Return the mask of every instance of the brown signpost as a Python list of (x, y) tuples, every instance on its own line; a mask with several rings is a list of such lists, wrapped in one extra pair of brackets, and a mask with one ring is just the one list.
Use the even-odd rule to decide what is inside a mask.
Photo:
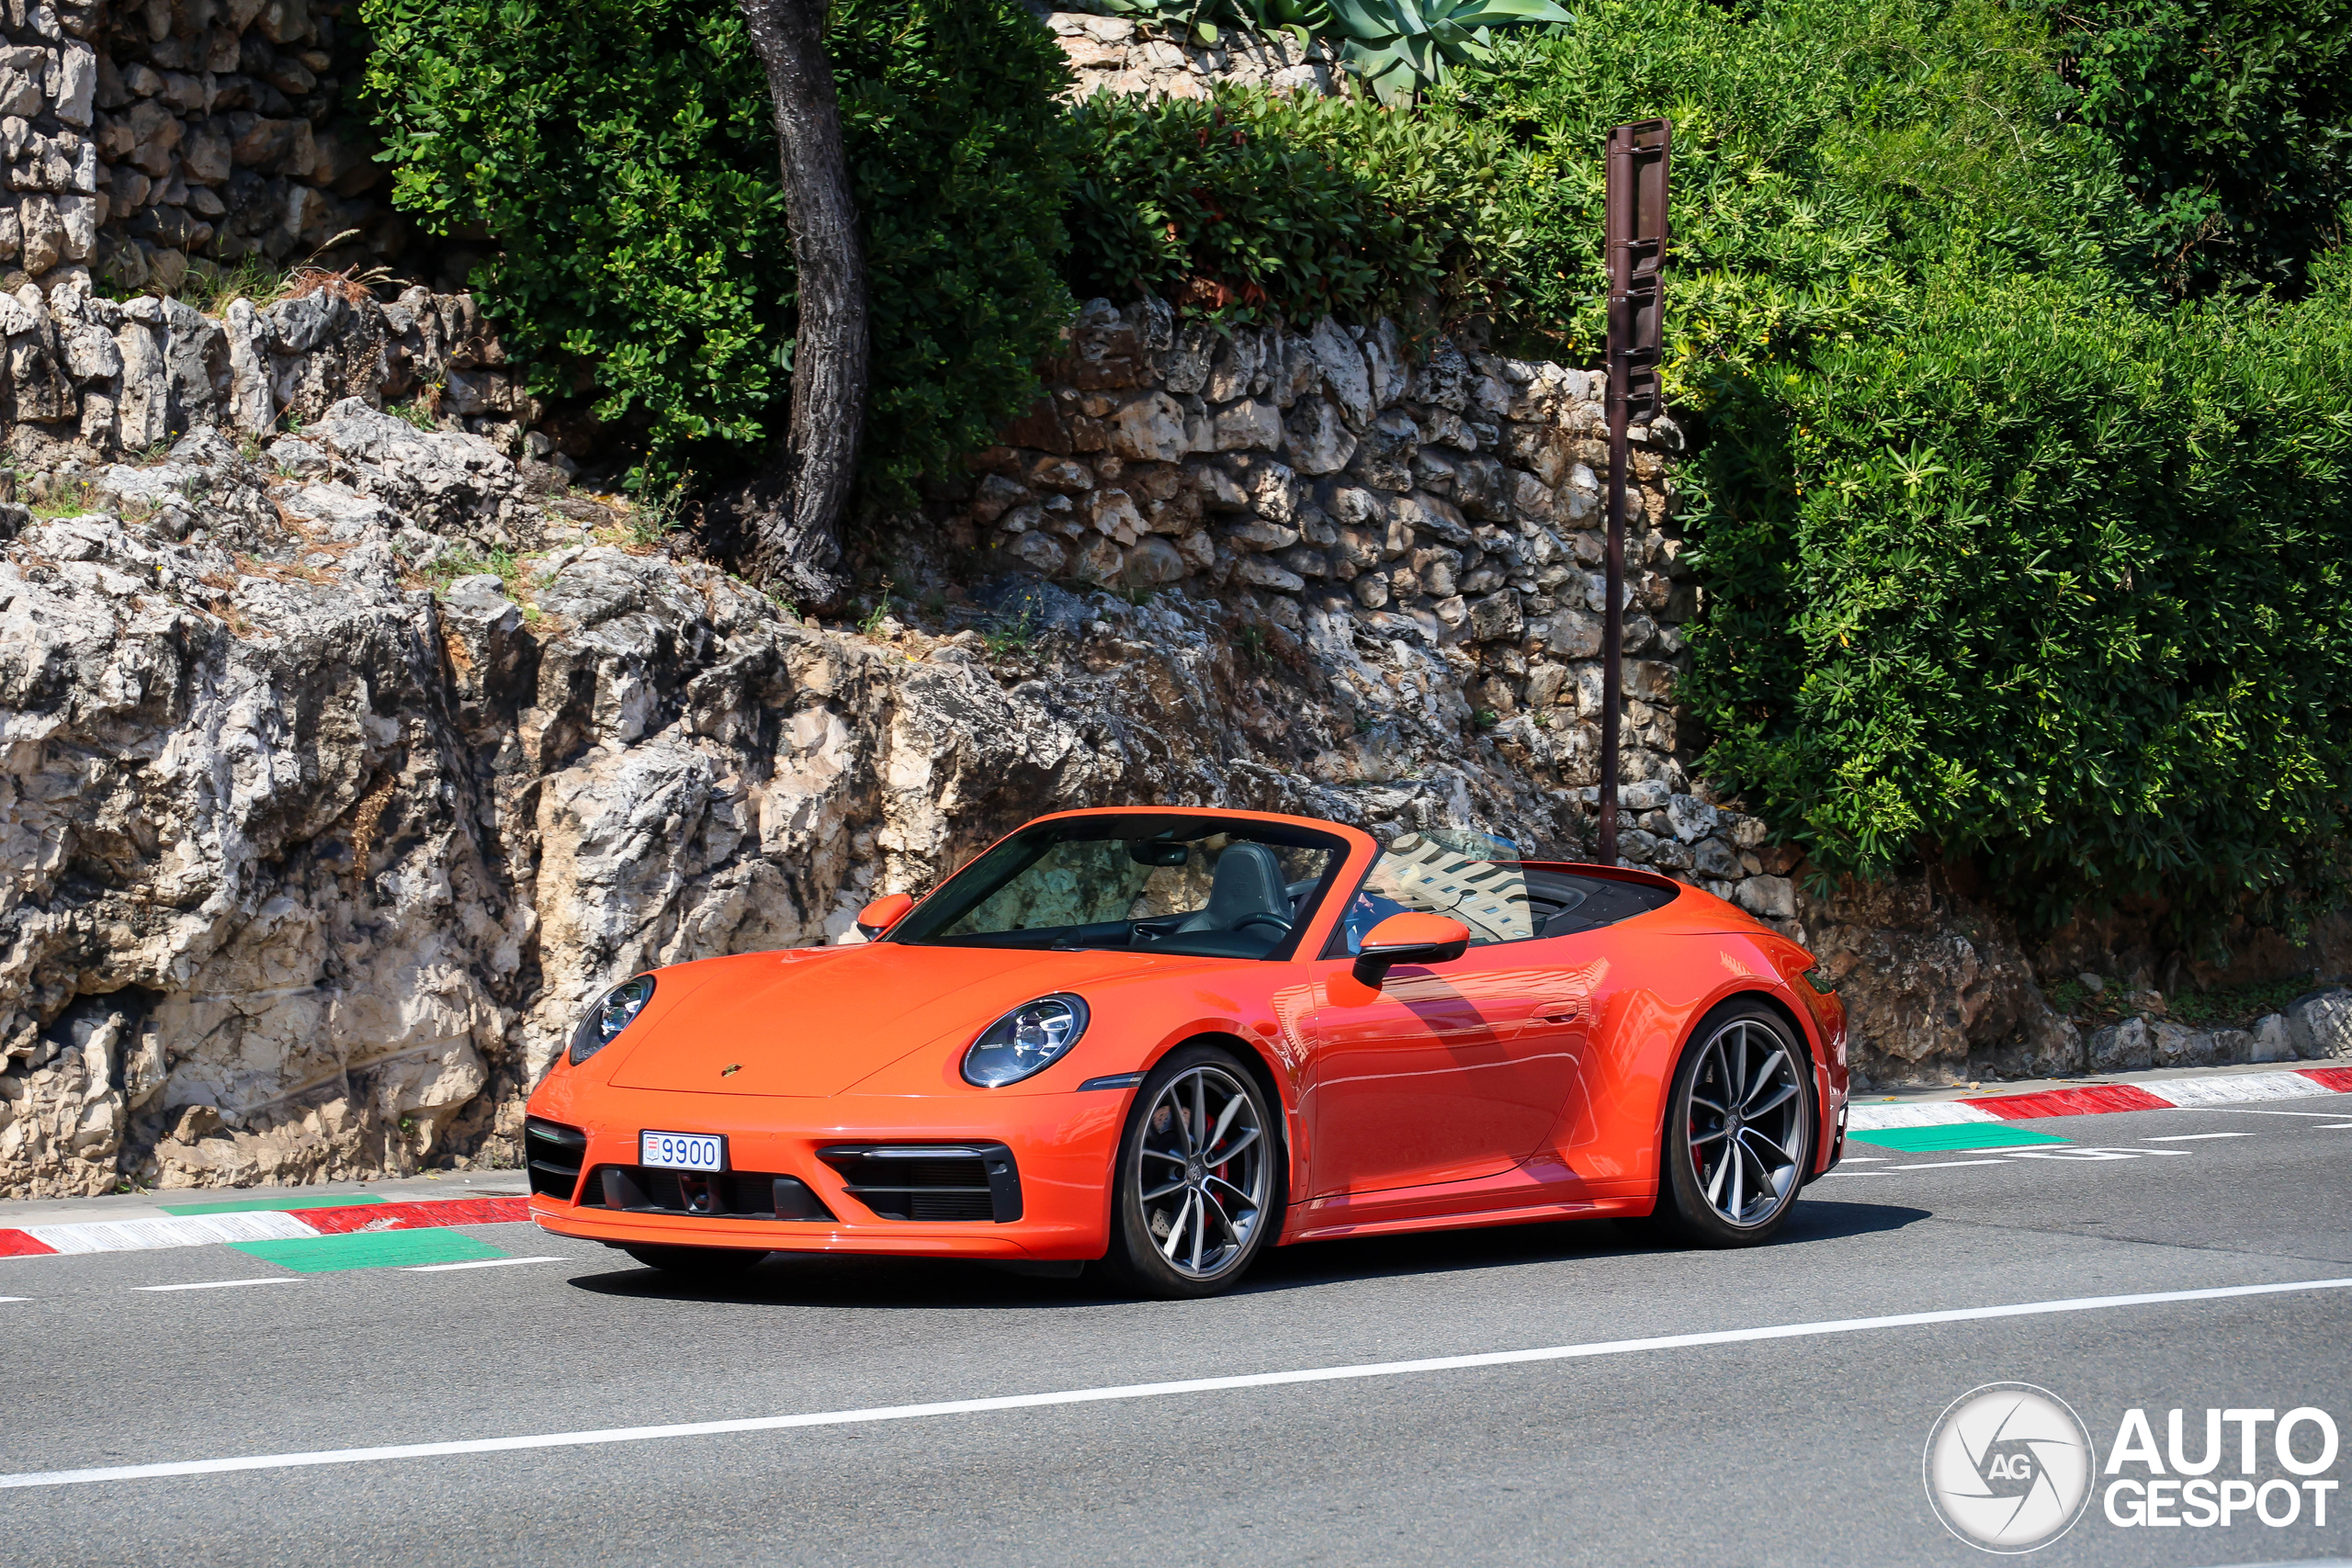
[(1623, 511), (1627, 477), (1629, 424), (1650, 422), (1664, 411), (1659, 377), (1662, 314), (1662, 265), (1667, 245), (1671, 122), (1662, 118), (1618, 126), (1610, 132), (1606, 158), (1605, 232), (1608, 299), (1605, 401), (1609, 448), (1606, 496), (1606, 602), (1604, 606), (1603, 682), (1596, 859), (1605, 865), (1618, 863), (1618, 800), (1624, 586)]

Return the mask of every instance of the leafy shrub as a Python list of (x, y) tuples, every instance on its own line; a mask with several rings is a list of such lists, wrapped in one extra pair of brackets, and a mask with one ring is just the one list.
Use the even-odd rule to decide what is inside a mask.
[(2081, 117), (2116, 144), (2126, 180), (2155, 219), (2151, 257), (2170, 288), (2186, 294), (2228, 288), (2273, 287), (2299, 293), (2312, 256), (2344, 241), (2344, 204), (2352, 198), (2352, 4), (2345, 0), (2074, 0), (2050, 8), (2066, 46), (2065, 73), (2082, 88)]
[(1611, 125), (1662, 115), (1674, 120), (1672, 265), (1668, 283), (1668, 386), (1677, 402), (1703, 407), (1712, 378), (1804, 356), (1811, 345), (1876, 330), (1901, 312), (1922, 275), (1957, 266), (2111, 270), (2140, 252), (2144, 225), (2099, 139), (2060, 119), (2072, 96), (2052, 73), (2056, 49), (2043, 26), (1991, 0), (1794, 0), (1731, 8), (1703, 0), (1599, 0), (1578, 6), (1575, 28), (1505, 43), (1493, 67), (1464, 73), (1431, 107), (1508, 140), (1501, 227), (1523, 230), (1531, 257), (1502, 322), (1505, 342), (1567, 362), (1597, 363), (1605, 339), (1602, 149)]
[(1921, 300), (1901, 333), (1841, 343), (1716, 406), (1697, 561), (1712, 597), (1687, 692), (1717, 735), (1709, 769), (1751, 792), (1781, 831), (1829, 870), (1883, 874), (1928, 843), (1979, 858), (2017, 902), (2054, 921), (2077, 901), (2162, 894), (2186, 922), (2222, 914), (2247, 891), (2270, 896), (2274, 913), (2341, 885), (2352, 775), (2352, 278), (2340, 265), (2332, 287), (2294, 307), (2218, 304), (2159, 315), (2058, 279), (1960, 280)]
[[(782, 429), (788, 398), (794, 281), (766, 81), (735, 9), (662, 0), (365, 0), (378, 43), (368, 74), (395, 174), (394, 199), (432, 232), (485, 231), (501, 248), (471, 281), (509, 343), (534, 356), (535, 390), (568, 389), (572, 360), (592, 367), (599, 417), (642, 421), (649, 445), (647, 478), (664, 483), (683, 467), (720, 470)], [(1067, 119), (1051, 96), (1068, 82), (1063, 56), (1017, 0), (841, 0), (828, 34), (869, 266), (875, 392), (865, 441), (867, 478), (896, 485), (978, 443), (1031, 396), (1029, 367), (1068, 315), (1054, 264), (1066, 243), (1057, 218), (1068, 176)]]
[(1510, 137), (1507, 213), (1537, 259), (1505, 310), (1505, 342), (1589, 363), (1602, 348), (1601, 143), (1610, 124), (1666, 114), (1677, 130), (1668, 383), (1699, 440), (1682, 513), (1707, 605), (1684, 695), (1715, 738), (1707, 763), (1825, 869), (1880, 875), (1928, 851), (1981, 858), (2007, 901), (2043, 921), (2132, 893), (2164, 894), (2185, 927), (2218, 919), (2251, 891), (2283, 914), (2340, 885), (2352, 768), (2346, 442), (2352, 439), (2352, 312), (2342, 291), (2296, 307), (2165, 309), (2166, 218), (2140, 200), (2106, 128), (2084, 124), (2045, 17), (1975, 0), (1781, 0), (1746, 6), (1603, 0), (1564, 34), (1514, 45), (1433, 102)]
[(1503, 139), (1476, 125), (1390, 112), (1359, 101), (1226, 89), (1206, 101), (1148, 101), (1101, 93), (1075, 111), (1081, 138), (1069, 220), (1073, 240), (1069, 276), (1080, 291), (1125, 299), (1148, 290), (1210, 313), (1240, 318), (1272, 311), (1304, 321), (1332, 312), (1360, 318), (1432, 308), (1448, 316), (1489, 304), (1504, 291), (1518, 263), (1521, 237), (1503, 219)]

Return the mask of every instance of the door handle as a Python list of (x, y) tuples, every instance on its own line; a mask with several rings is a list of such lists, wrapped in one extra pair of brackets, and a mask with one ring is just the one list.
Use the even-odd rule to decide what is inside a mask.
[(1564, 1023), (1574, 1021), (1582, 1011), (1581, 1003), (1572, 1001), (1548, 1004), (1539, 1009), (1535, 1016), (1538, 1021), (1548, 1023)]

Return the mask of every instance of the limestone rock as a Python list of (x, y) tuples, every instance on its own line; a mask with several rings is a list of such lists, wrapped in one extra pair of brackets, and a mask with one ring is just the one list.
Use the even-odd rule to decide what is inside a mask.
[(2215, 1034), (2165, 1021), (2154, 1022), (2150, 1032), (2154, 1065), (2161, 1067), (2198, 1067), (2213, 1066), (2223, 1059), (2222, 1047), (2217, 1045)]
[(304, 432), (306, 439), (323, 446), (350, 464), (358, 475), (360, 491), (416, 515), (432, 527), (458, 525), (494, 511), (497, 502), (514, 491), (520, 479), (513, 463), (481, 437), (456, 432), (421, 430), (357, 399), (344, 399)]
[(2088, 1067), (2095, 1074), (2144, 1069), (2154, 1066), (2156, 1047), (2147, 1020), (2135, 1016), (2093, 1032), (2087, 1043)]
[(2297, 1059), (2298, 1049), (2286, 1017), (2280, 1014), (2268, 1014), (2256, 1021), (2250, 1035), (2251, 1047), (2245, 1060), (2260, 1063), (2275, 1063)]
[(2287, 1031), (2299, 1056), (2305, 1059), (2352, 1058), (2352, 989), (2336, 988), (2315, 993), (2298, 999), (2286, 1011)]

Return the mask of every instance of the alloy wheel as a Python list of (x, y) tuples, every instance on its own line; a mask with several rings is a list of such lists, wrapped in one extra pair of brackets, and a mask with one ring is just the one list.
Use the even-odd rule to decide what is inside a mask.
[(1263, 1216), (1271, 1176), (1266, 1133), (1252, 1097), (1233, 1072), (1204, 1064), (1181, 1073), (1165, 1084), (1148, 1111), (1135, 1178), (1150, 1243), (1176, 1272), (1193, 1280), (1215, 1278), (1242, 1259)]
[(1722, 1220), (1734, 1226), (1750, 1228), (1769, 1223), (1792, 1199), (1803, 1176), (1798, 1164), (1804, 1144), (1802, 1118), (1805, 1105), (1795, 1058), (1786, 1043), (1765, 1025), (1745, 1019), (1729, 1021), (1705, 1043), (1690, 1090), (1688, 1133), (1693, 1170), (1706, 1202)]

